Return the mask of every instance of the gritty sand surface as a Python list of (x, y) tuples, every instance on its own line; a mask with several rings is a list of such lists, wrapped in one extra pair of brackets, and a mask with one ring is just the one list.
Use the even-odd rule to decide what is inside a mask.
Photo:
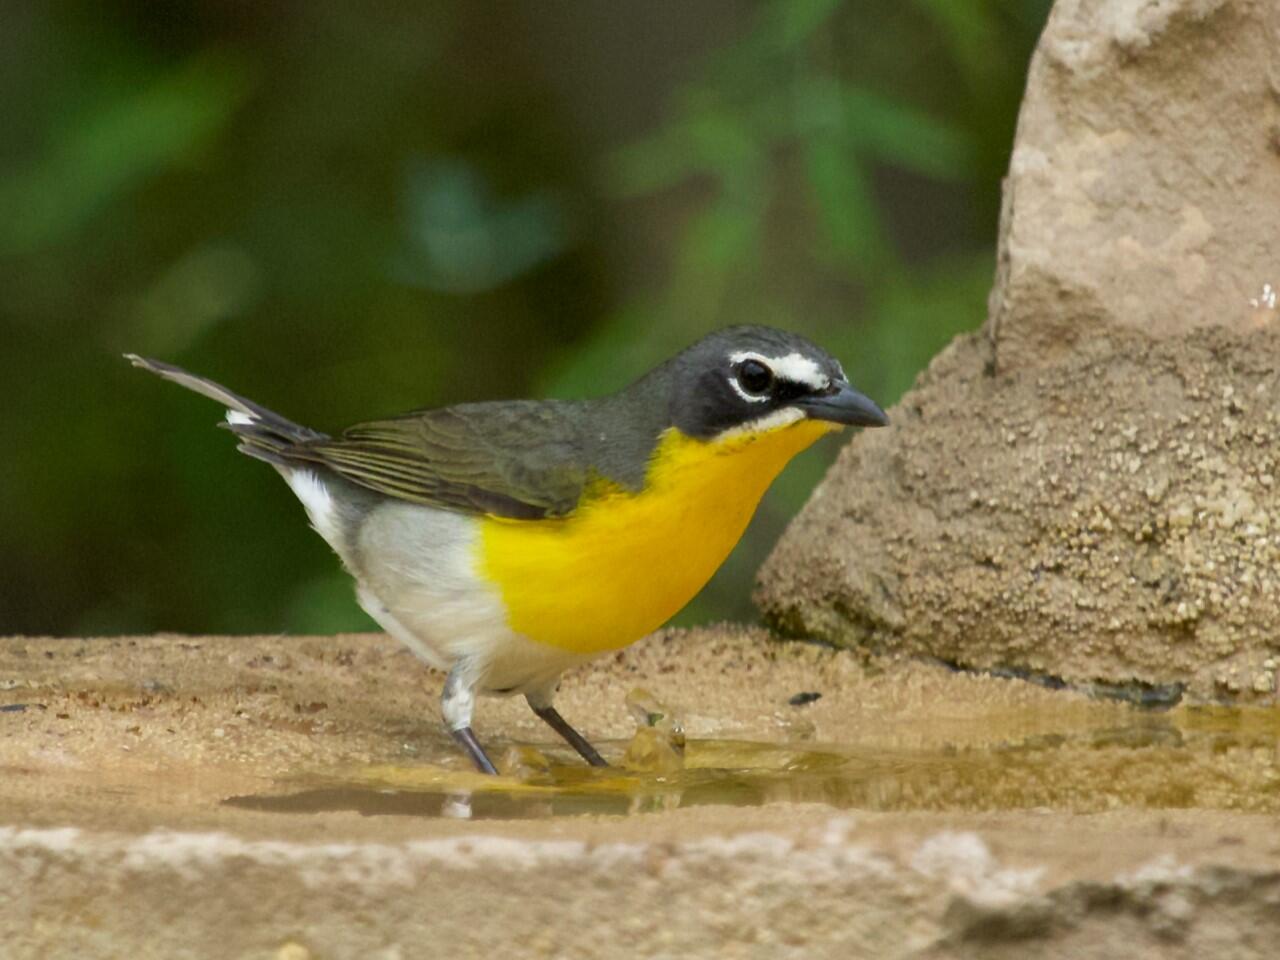
[[(440, 680), (384, 636), (260, 637), (13, 638), (0, 641), (0, 884), (0, 931), (9, 957), (432, 957), (436, 956), (669, 957), (1018, 956), (1032, 940), (1045, 956), (1077, 956), (1123, 943), (1127, 956), (1191, 956), (1207, 943), (1230, 943), (1226, 956), (1253, 956), (1248, 939), (1280, 933), (1280, 848), (1275, 717), (1265, 711), (1151, 713), (1029, 684), (770, 639), (760, 631), (723, 628), (661, 634), (567, 678), (559, 705), (617, 761), (634, 729), (623, 700), (638, 683), (684, 715), (690, 756), (741, 770), (731, 780), (697, 781), (630, 815), (555, 816), (544, 785), (504, 781), (509, 795), (535, 798), (515, 819), (465, 820), (362, 808), (360, 799), (473, 792), (477, 811), (490, 786), (465, 768), (435, 720)], [(498, 752), (514, 741), (536, 745), (555, 761), (553, 781), (587, 775), (516, 700), (482, 701), (477, 731)], [(654, 793), (655, 777), (617, 771), (596, 784), (604, 796)], [(320, 783), (354, 804), (271, 809), (273, 799), (305, 796)], [(805, 707), (788, 702), (799, 691), (823, 694)], [(224, 801), (265, 797), (259, 809)]]

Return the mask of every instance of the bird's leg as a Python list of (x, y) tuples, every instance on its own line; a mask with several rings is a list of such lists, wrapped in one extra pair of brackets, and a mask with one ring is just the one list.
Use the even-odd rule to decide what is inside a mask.
[(534, 713), (544, 721), (558, 734), (589, 764), (596, 767), (607, 767), (607, 763), (593, 746), (573, 727), (568, 723), (552, 705), (550, 694), (526, 694), (526, 699)]
[(464, 664), (460, 663), (451, 670), (446, 680), (442, 695), (442, 712), (444, 720), (452, 736), (468, 755), (479, 771), (486, 774), (497, 774), (496, 768), (479, 743), (470, 725), (475, 703), (474, 682), (463, 674)]

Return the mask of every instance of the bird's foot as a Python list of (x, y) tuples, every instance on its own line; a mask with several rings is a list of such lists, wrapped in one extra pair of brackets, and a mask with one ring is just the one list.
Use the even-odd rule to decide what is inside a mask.
[(468, 755), (480, 773), (491, 775), (495, 775), (498, 771), (478, 741), (471, 727), (468, 726), (451, 730), (452, 736)]
[(533, 711), (570, 745), (589, 764), (595, 767), (607, 767), (608, 763), (604, 760), (596, 749), (551, 706), (535, 706), (531, 705)]

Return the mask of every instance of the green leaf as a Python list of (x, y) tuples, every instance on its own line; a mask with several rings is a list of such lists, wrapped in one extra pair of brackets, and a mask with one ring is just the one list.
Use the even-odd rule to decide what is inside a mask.
[(687, 229), (683, 242), (685, 262), (693, 268), (725, 271), (742, 262), (756, 249), (760, 224), (756, 211), (748, 207), (720, 201), (694, 219)]
[(222, 130), (249, 90), (248, 76), (238, 60), (207, 56), (192, 61), (148, 87), (96, 106), (91, 115), (67, 127), (50, 143), (45, 154), (24, 169), (0, 175), (0, 254), (22, 254), (55, 244), (82, 228), (90, 218), (114, 198), (184, 158)]
[(666, 358), (670, 352), (669, 337), (654, 335), (654, 331), (663, 329), (665, 312), (653, 303), (637, 302), (617, 310), (602, 322), (588, 339), (575, 344), (550, 363), (535, 385), (537, 394), (563, 398), (587, 397), (601, 394), (603, 384), (615, 387), (632, 381)]
[(811, 140), (806, 146), (806, 166), (814, 206), (835, 259), (842, 260), (863, 272), (867, 272), (890, 256), (871, 187), (855, 153), (849, 146), (831, 138)]
[(998, 59), (991, 55), (999, 34), (993, 3), (988, 0), (968, 0), (964, 3), (953, 0), (912, 0), (913, 4), (934, 22), (956, 65), (960, 70), (971, 90), (983, 89), (986, 80), (998, 67)]
[(738, 190), (748, 180), (754, 183), (759, 178), (762, 150), (768, 138), (753, 129), (748, 119), (724, 107), (704, 107), (673, 123), (663, 132), (618, 151), (612, 159), (612, 179), (615, 191), (625, 197), (641, 196), (669, 188), (698, 175), (711, 175), (729, 190)]
[(968, 138), (959, 131), (913, 107), (859, 88), (846, 88), (843, 94), (844, 112), (849, 134), (857, 144), (879, 159), (928, 176), (943, 180), (960, 180), (972, 175), (973, 150)]
[(689, 128), (700, 166), (715, 173), (729, 185), (742, 184), (749, 179), (754, 183), (758, 178), (762, 145), (761, 138), (744, 119), (727, 110), (706, 110), (695, 117)]
[(776, 0), (768, 9), (759, 29), (772, 36), (779, 47), (786, 50), (809, 39), (842, 6), (842, 0)]
[(700, 171), (698, 151), (686, 123), (674, 122), (659, 133), (633, 143), (615, 152), (608, 162), (607, 178), (615, 195), (625, 198), (642, 196), (665, 190), (682, 182)]
[(986, 252), (973, 256), (937, 262), (922, 268), (886, 274), (872, 290), (863, 324), (851, 329), (842, 337), (838, 330), (829, 338), (830, 348), (844, 359), (851, 380), (886, 406), (897, 401), (932, 357), (958, 334), (979, 328), (985, 318), (987, 297), (994, 277), (994, 254)]

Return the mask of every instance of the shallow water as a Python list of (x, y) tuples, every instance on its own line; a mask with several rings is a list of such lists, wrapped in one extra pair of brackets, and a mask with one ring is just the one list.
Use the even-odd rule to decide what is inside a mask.
[[(363, 767), (280, 782), (271, 792), (227, 799), (231, 807), (293, 814), (351, 810), (362, 814), (485, 819), (533, 819), (584, 814), (619, 815), (713, 804), (748, 806), (783, 802), (825, 804), (837, 809), (891, 811), (983, 811), (1038, 808), (1090, 813), (1120, 807), (1155, 809), (1193, 808), (1280, 812), (1280, 710), (1205, 707), (1155, 714), (1136, 711), (1125, 725), (1003, 739), (969, 726), (952, 742), (921, 749), (873, 749), (855, 744), (771, 744), (711, 739), (688, 741), (683, 771), (660, 775), (613, 767), (596, 771), (555, 752), (549, 768), (523, 778), (480, 776), (458, 768), (454, 757), (412, 765)], [(626, 744), (603, 744), (606, 757), (621, 758)], [(1002, 716), (1001, 729), (1020, 727)]]

